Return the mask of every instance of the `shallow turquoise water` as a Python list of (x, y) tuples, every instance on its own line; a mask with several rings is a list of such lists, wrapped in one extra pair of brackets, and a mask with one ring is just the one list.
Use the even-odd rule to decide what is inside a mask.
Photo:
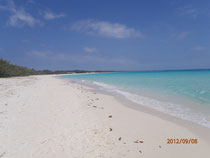
[(143, 72), (130, 72), (108, 73), (84, 74), (79, 74), (63, 76), (61, 77), (67, 78), (83, 80), (91, 82), (100, 86), (104, 88), (110, 89), (110, 84), (112, 87), (112, 91), (116, 90), (115, 91), (125, 96), (129, 99), (135, 102), (153, 107), (158, 110), (171, 114), (175, 116), (175, 115), (188, 120), (195, 119), (194, 122), (202, 124), (210, 128), (210, 70), (199, 70), (195, 71), (165, 71)]

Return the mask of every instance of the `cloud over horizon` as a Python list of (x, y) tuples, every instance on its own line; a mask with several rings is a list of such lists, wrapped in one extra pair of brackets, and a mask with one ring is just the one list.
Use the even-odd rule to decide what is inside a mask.
[(81, 20), (76, 22), (71, 26), (71, 28), (69, 29), (73, 30), (89, 34), (94, 35), (102, 36), (107, 37), (116, 38), (120, 39), (134, 37), (142, 36), (142, 34), (140, 31), (133, 29), (135, 28), (130, 28), (125, 25), (118, 23), (114, 23), (106, 21), (85, 20)]
[[(99, 55), (93, 55), (90, 53), (85, 54), (79, 53), (61, 53), (55, 52), (48, 50), (41, 51), (39, 50), (33, 50), (35, 51), (31, 51), (25, 54), (27, 58), (28, 57), (32, 58), (35, 60), (36, 58), (40, 60), (44, 60), (45, 62), (49, 61), (58, 63), (62, 62), (63, 63), (67, 63), (71, 62), (73, 64), (79, 64), (81, 65), (81, 69), (96, 69), (102, 66), (105, 68), (109, 69), (113, 67), (120, 70), (121, 68), (121, 70), (126, 67), (132, 67), (139, 66), (139, 63), (131, 59), (126, 58), (124, 57), (120, 57), (110, 58)], [(88, 63), (88, 67), (87, 65)]]

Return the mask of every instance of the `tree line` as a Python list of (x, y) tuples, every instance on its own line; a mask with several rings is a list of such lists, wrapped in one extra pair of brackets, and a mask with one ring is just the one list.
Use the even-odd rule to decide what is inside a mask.
[(2, 58), (0, 58), (0, 77), (6, 77), (23, 76), (36, 75), (53, 74), (62, 74), (79, 73), (96, 72), (107, 72), (105, 71), (93, 71), (77, 70), (70, 70), (64, 71), (66, 70), (56, 71), (46, 70), (38, 71), (34, 69), (32, 69), (22, 66), (15, 65), (10, 63), (10, 62)]
[(33, 69), (30, 69), (26, 67), (10, 64), (10, 62), (1, 58), (0, 61), (0, 77), (6, 77), (21, 76), (35, 75), (39, 74), (37, 73), (39, 72)]

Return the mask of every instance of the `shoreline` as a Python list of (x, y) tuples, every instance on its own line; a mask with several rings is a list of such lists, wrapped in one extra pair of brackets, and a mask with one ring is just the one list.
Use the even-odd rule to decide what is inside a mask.
[[(205, 157), (210, 154), (209, 149), (209, 142), (202, 137), (203, 133), (194, 133), (182, 126), (172, 121), (161, 118), (153, 113), (149, 114), (142, 110), (138, 110), (128, 107), (132, 105), (121, 98), (117, 99), (116, 96), (112, 96), (95, 91), (93, 88), (75, 83), (71, 83), (63, 79), (57, 78), (55, 74), (46, 76), (34, 76), (18, 78), (4, 79), (0, 79), (0, 98), (3, 102), (0, 102), (1, 113), (0, 118), (0, 154), (4, 157), (22, 158), (35, 157), (51, 158), (64, 157), (114, 157), (144, 157), (148, 158), (163, 157)], [(167, 139), (175, 139), (177, 138), (198, 138), (198, 144), (167, 144)]]
[[(180, 94), (176, 95), (168, 90), (167, 94), (165, 90), (155, 91), (155, 89), (153, 93), (153, 88), (147, 88), (143, 89), (138, 87), (138, 83), (132, 84), (126, 83), (126, 79), (123, 80), (123, 76), (127, 76), (122, 74), (122, 83), (117, 83), (118, 79), (121, 81), (120, 79), (113, 75), (110, 79), (103, 78), (103, 75), (98, 77), (94, 75), (92, 77), (88, 75), (83, 77), (83, 75), (69, 77), (71, 79), (80, 84), (81, 84), (105, 91), (108, 95), (109, 94), (117, 96), (119, 95), (124, 97), (137, 105), (137, 104), (146, 106), (169, 115), (193, 122), (200, 125), (205, 127), (210, 128), (210, 119), (209, 121), (210, 111), (209, 104), (205, 103), (202, 104), (199, 99), (200, 97), (191, 98), (193, 94), (187, 93), (190, 91), (198, 93), (198, 91), (194, 86), (194, 89), (189, 86), (183, 90), (183, 88), (178, 86), (179, 88), (175, 88), (175, 91), (180, 91)], [(61, 76), (61, 78), (69, 78), (61, 75)], [(128, 80), (132, 83), (132, 77)], [(186, 97), (183, 93), (190, 95)], [(117, 79), (112, 81), (112, 77)], [(135, 84), (137, 85), (137, 88), (134, 87)], [(203, 94), (205, 91), (199, 92)], [(167, 85), (167, 81), (165, 84)]]
[(169, 114), (155, 109), (141, 104), (135, 103), (124, 96), (118, 93), (109, 91), (103, 89), (102, 90), (100, 86), (92, 84), (93, 83), (83, 83), (82, 81), (78, 81), (74, 79), (68, 78), (64, 78), (57, 76), (60, 79), (66, 80), (68, 82), (80, 84), (87, 87), (92, 89), (93, 92), (101, 93), (102, 94), (112, 96), (119, 101), (122, 105), (133, 109), (138, 111), (147, 113), (151, 115), (154, 115), (164, 120), (172, 121), (172, 122), (177, 124), (192, 131), (192, 132), (201, 135), (210, 145), (210, 137), (209, 132), (210, 134), (210, 128), (207, 127), (197, 123), (190, 120), (183, 119)]

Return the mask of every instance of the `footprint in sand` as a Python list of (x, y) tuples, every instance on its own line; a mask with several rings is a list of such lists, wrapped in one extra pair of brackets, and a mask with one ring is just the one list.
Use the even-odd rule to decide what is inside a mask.
[(1, 157), (5, 156), (6, 152), (3, 152), (0, 156)]
[(4, 114), (4, 111), (1, 111), (0, 114)]
[(136, 140), (136, 141), (133, 142), (135, 143), (143, 143), (143, 141)]

